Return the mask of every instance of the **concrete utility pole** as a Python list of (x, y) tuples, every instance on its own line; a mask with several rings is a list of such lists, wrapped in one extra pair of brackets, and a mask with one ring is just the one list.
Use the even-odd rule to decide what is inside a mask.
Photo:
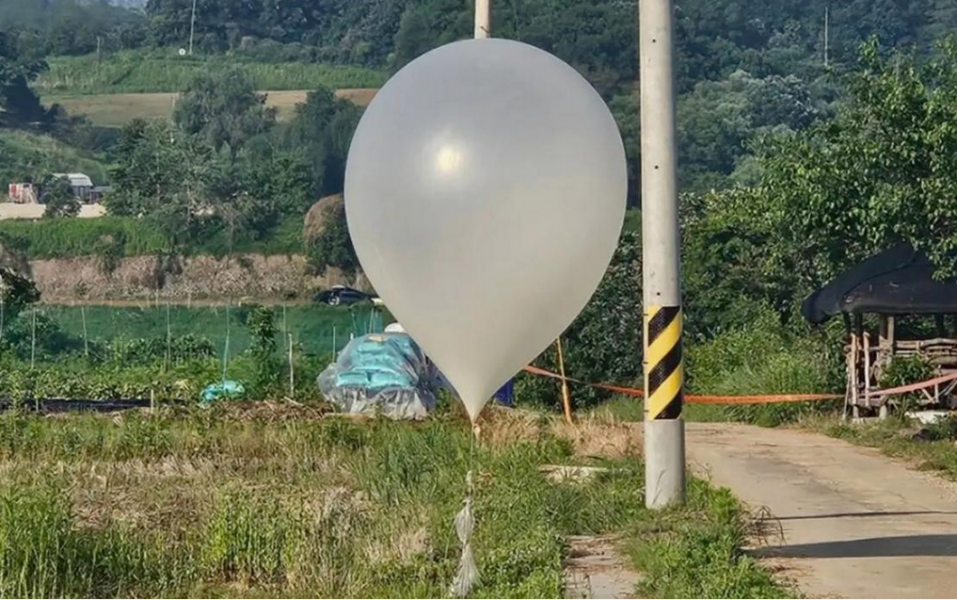
[(189, 40), (188, 49), (188, 55), (191, 56), (193, 55), (193, 46), (196, 14), (197, 0), (193, 0), (192, 5), (190, 28)]
[(824, 29), (824, 67), (827, 68), (829, 64), (829, 6), (825, 6)]
[(680, 258), (676, 169), (676, 134), (675, 125), (673, 15), (673, 0), (639, 0), (640, 63), (643, 284), (645, 397), (644, 445), (646, 466), (645, 489), (647, 508), (660, 508), (684, 501), (685, 483), (684, 423), (681, 414), (683, 399), (682, 320), (679, 267)]
[(491, 0), (475, 0), (475, 24), (474, 35), (475, 39), (483, 39), (491, 37)]

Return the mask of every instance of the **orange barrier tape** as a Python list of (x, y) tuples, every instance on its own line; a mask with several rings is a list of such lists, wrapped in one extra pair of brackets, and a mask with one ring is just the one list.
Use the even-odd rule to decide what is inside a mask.
[[(685, 395), (685, 402), (697, 404), (712, 404), (735, 405), (773, 403), (798, 402), (844, 399), (844, 394), (780, 394), (778, 395), (753, 395), (731, 396), (707, 395)], [(644, 391), (640, 389), (614, 385), (605, 383), (590, 383), (568, 377), (567, 381), (592, 387), (636, 397), (644, 397)], [(547, 370), (529, 365), (524, 370), (529, 373), (561, 380), (560, 375)]]
[[(737, 405), (817, 401), (844, 399), (844, 394), (779, 394), (775, 395), (754, 395), (726, 396), (716, 395), (686, 395), (684, 399), (686, 403), (702, 404)], [(870, 391), (868, 395), (872, 397), (880, 397), (899, 394), (908, 393), (957, 380), (957, 372), (937, 377), (925, 381), (887, 389)], [(640, 389), (614, 385), (605, 383), (591, 383), (568, 377), (567, 381), (635, 397), (644, 397), (644, 391)], [(529, 373), (562, 380), (560, 375), (547, 370), (529, 365), (524, 370)]]

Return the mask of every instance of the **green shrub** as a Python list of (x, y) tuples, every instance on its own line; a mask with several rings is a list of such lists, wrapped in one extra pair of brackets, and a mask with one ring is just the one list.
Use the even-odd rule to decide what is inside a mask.
[[(935, 367), (922, 356), (917, 356), (895, 357), (881, 374), (879, 382), (880, 387), (885, 389), (902, 386), (927, 380), (933, 377), (936, 373)], [(891, 397), (895, 402), (906, 406), (917, 402), (921, 397), (921, 393), (917, 391), (909, 394), (902, 394)]]
[[(821, 333), (804, 328), (790, 330), (783, 325), (776, 313), (767, 308), (749, 326), (720, 334), (710, 341), (689, 345), (686, 351), (688, 389), (691, 393), (723, 395), (827, 393), (843, 390), (840, 348)], [(796, 419), (805, 413), (834, 409), (834, 403), (813, 402), (731, 406), (723, 407), (699, 406), (689, 407), (689, 415), (702, 419), (726, 419), (743, 420), (771, 426)]]
[(131, 340), (117, 340), (111, 344), (108, 353), (111, 359), (126, 364), (138, 364), (142, 365), (155, 364), (161, 361), (166, 361), (174, 363), (182, 363), (194, 360), (213, 358), (217, 357), (217, 352), (210, 341), (190, 334), (175, 336), (168, 340), (164, 337), (142, 338)]
[[(626, 231), (622, 235), (618, 248), (606, 273), (593, 297), (562, 337), (567, 376), (590, 382), (605, 382), (623, 385), (633, 384), (641, 380), (642, 323), (640, 259), (641, 255), (639, 233)], [(560, 386), (556, 380), (523, 374), (516, 379), (515, 394), (518, 401), (560, 408)], [(584, 386), (574, 387), (573, 401), (576, 408), (592, 406), (610, 397), (611, 393)], [(558, 373), (557, 353), (553, 344), (535, 360), (535, 365)]]
[(652, 540), (634, 549), (640, 571), (643, 575), (640, 588), (648, 597), (671, 598), (770, 598), (784, 597), (785, 590), (778, 586), (767, 571), (761, 568), (755, 559), (741, 551), (747, 541), (748, 527), (743, 511), (727, 489), (709, 490), (700, 482), (693, 482), (689, 489), (689, 508), (697, 518), (684, 520), (662, 515), (659, 534)]

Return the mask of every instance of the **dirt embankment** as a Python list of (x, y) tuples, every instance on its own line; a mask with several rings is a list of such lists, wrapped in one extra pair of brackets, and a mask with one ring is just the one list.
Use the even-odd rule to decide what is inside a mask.
[(111, 266), (95, 256), (30, 261), (30, 273), (41, 292), (43, 301), (50, 303), (147, 300), (157, 298), (177, 302), (237, 299), (266, 300), (307, 300), (319, 290), (338, 284), (366, 287), (363, 277), (347, 276), (332, 268), (321, 277), (313, 274), (305, 257), (297, 255), (268, 256), (249, 254), (218, 258), (211, 256), (179, 257), (143, 256), (122, 258)]

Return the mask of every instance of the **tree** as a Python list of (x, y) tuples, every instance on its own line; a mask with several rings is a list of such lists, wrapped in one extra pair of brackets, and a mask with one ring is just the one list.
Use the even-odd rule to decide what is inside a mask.
[(338, 268), (347, 273), (353, 273), (359, 266), (357, 257), (349, 234), (344, 204), (340, 201), (331, 205), (327, 210), (321, 232), (307, 247), (310, 263), (317, 273), (324, 273), (328, 267)]
[(43, 218), (70, 217), (75, 217), (80, 213), (81, 203), (73, 192), (67, 177), (50, 175), (43, 182), (39, 201), (45, 205)]
[(256, 173), (250, 166), (249, 161), (232, 159), (225, 150), (213, 155), (203, 168), (201, 175), (202, 191), (211, 211), (210, 218), (220, 218), (227, 230), (229, 249), (231, 253), (237, 238), (261, 238), (277, 221), (278, 216), (276, 200), (257, 187), (254, 177)]
[(332, 91), (322, 86), (307, 94), (306, 102), (297, 106), (295, 116), (284, 130), (284, 145), (288, 148), (297, 150), (300, 157), (308, 161), (312, 179), (310, 192), (314, 198), (341, 191), (344, 177), (345, 164), (350, 143), (362, 111), (349, 101), (336, 99)]
[[(639, 381), (642, 373), (641, 349), (642, 345), (641, 270), (641, 253), (640, 238), (637, 232), (624, 232), (608, 269), (591, 300), (572, 324), (562, 335), (566, 365), (575, 367), (567, 376), (591, 382), (607, 382), (625, 385)], [(532, 402), (558, 405), (559, 389), (554, 380), (521, 374), (517, 383), (517, 396)], [(575, 390), (574, 402), (577, 407), (591, 406), (610, 396), (609, 392), (583, 386)], [(536, 364), (557, 372), (557, 361), (553, 345), (537, 359)]]
[(105, 202), (110, 214), (146, 217), (154, 221), (174, 246), (184, 243), (196, 238), (202, 230), (203, 218), (210, 210), (204, 193), (201, 175), (211, 153), (202, 143), (195, 143), (178, 129), (167, 122), (134, 120), (123, 129), (117, 148), (118, 161), (112, 172), (114, 189)]
[(37, 302), (40, 298), (40, 293), (33, 281), (19, 272), (9, 267), (0, 267), (0, 301), (2, 301), (4, 321), (11, 322), (22, 309), (30, 304)]
[(807, 85), (797, 77), (772, 75), (762, 78), (755, 78), (745, 71), (738, 71), (722, 81), (702, 81), (678, 100), (678, 136), (679, 162), (682, 166), (681, 180), (684, 188), (695, 191), (724, 186), (727, 176), (733, 172), (741, 158), (748, 154), (755, 139), (770, 132), (780, 133), (806, 127), (823, 113), (823, 109), (813, 98)]
[(173, 117), (176, 124), (186, 133), (201, 139), (216, 152), (226, 147), (234, 157), (252, 137), (266, 133), (275, 125), (275, 109), (265, 107), (266, 95), (256, 94), (254, 82), (246, 72), (238, 68), (228, 68), (217, 71), (209, 71), (198, 76), (189, 83), (178, 101)]
[(432, 30), (430, 11), (426, 7), (410, 3), (403, 12), (395, 38), (394, 64), (397, 69), (402, 67), (424, 53), (436, 47), (435, 35)]
[(248, 311), (245, 323), (251, 334), (251, 343), (249, 352), (252, 357), (256, 369), (255, 378), (255, 384), (261, 393), (266, 391), (277, 382), (281, 363), (276, 353), (277, 349), (276, 337), (278, 332), (275, 322), (275, 310), (263, 306), (255, 305)]
[(48, 116), (38, 98), (28, 84), (48, 67), (41, 58), (22, 51), (17, 40), (0, 29), (0, 127), (24, 126), (36, 123), (44, 124)]
[[(957, 276), (957, 186), (952, 167), (957, 161), (957, 135), (952, 124), (957, 120), (957, 48), (952, 42), (941, 48), (939, 56), (922, 68), (908, 57), (883, 57), (876, 42), (863, 47), (860, 70), (847, 77), (848, 99), (835, 118), (770, 140), (761, 149), (759, 183), (752, 188), (732, 189), (707, 198), (698, 232), (706, 235), (697, 241), (697, 261), (721, 260), (723, 275), (737, 294), (762, 297), (786, 316), (804, 296), (855, 263), (903, 241), (925, 250), (936, 264), (940, 278)], [(729, 287), (702, 272), (697, 303), (715, 310), (734, 301)], [(724, 301), (714, 294), (724, 289)]]

